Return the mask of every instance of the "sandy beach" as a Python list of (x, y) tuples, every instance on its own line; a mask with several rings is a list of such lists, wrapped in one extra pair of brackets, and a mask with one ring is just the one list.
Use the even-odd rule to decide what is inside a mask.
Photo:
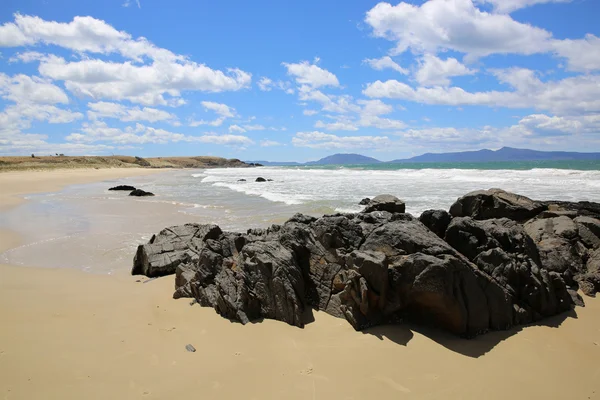
[[(211, 309), (191, 305), (188, 299), (173, 300), (173, 276), (150, 281), (122, 273), (111, 275), (93, 274), (71, 269), (0, 265), (0, 399), (166, 399), (191, 396), (206, 399), (368, 399), (507, 399), (600, 399), (600, 300), (585, 297), (586, 307), (547, 320), (541, 325), (523, 327), (504, 332), (494, 332), (469, 340), (410, 325), (379, 327), (356, 333), (347, 322), (319, 312), (314, 313), (315, 321), (302, 329), (269, 320), (243, 326), (221, 318)], [(0, 173), (0, 213), (18, 205), (26, 194), (60, 190), (63, 186), (157, 172), (151, 169), (119, 169)], [(20, 237), (9, 231), (0, 231), (0, 252), (20, 245)], [(191, 343), (197, 350), (194, 354), (184, 350)]]

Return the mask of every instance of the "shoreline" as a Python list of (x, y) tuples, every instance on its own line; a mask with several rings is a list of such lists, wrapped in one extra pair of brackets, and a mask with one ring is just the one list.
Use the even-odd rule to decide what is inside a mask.
[[(585, 308), (576, 308), (577, 316), (560, 315), (549, 320), (547, 325), (534, 325), (502, 332), (492, 332), (470, 341), (408, 325), (378, 327), (357, 333), (345, 321), (314, 311), (315, 321), (300, 329), (275, 321), (267, 320), (242, 326), (222, 318), (210, 308), (189, 305), (189, 299), (172, 300), (173, 275), (143, 283), (146, 278), (124, 274), (104, 275), (63, 268), (43, 268), (0, 265), (0, 317), (4, 323), (0, 335), (0, 399), (97, 399), (116, 398), (164, 399), (201, 392), (207, 398), (332, 398), (462, 398), (466, 399), (547, 398), (600, 398), (600, 368), (597, 363), (600, 352), (600, 300), (587, 297)], [(104, 179), (96, 173), (109, 170), (79, 171), (61, 176), (58, 172), (23, 172), (9, 183), (0, 179), (5, 189), (0, 197), (0, 212), (23, 201), (18, 196)], [(0, 232), (1, 247), (17, 239), (9, 232)], [(185, 350), (185, 344), (191, 344), (198, 350), (192, 354)], [(139, 170), (156, 174), (162, 170)]]

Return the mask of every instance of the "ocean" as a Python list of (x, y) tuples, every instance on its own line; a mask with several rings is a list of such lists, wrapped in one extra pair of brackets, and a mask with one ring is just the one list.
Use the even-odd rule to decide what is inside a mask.
[[(358, 212), (363, 208), (357, 204), (362, 198), (391, 193), (405, 201), (407, 212), (417, 216), (427, 209), (448, 209), (457, 198), (473, 190), (500, 188), (540, 200), (600, 201), (600, 161), (546, 161), (537, 162), (458, 164), (383, 164), (348, 166), (267, 167), (241, 169), (175, 170), (152, 175), (68, 187), (59, 192), (30, 195), (28, 201), (0, 216), (0, 227), (18, 231), (24, 239), (24, 245), (0, 255), (0, 262), (45, 267), (70, 267), (98, 273), (110, 273), (129, 270), (137, 244), (146, 242), (153, 234), (168, 226), (190, 222), (219, 224), (224, 230), (243, 231), (255, 227), (264, 227), (283, 222), (298, 212), (316, 216), (341, 212)], [(150, 198), (130, 198), (127, 193), (109, 192), (108, 188), (118, 184), (129, 184), (157, 194)], [(269, 182), (254, 182), (257, 177), (273, 180)]]

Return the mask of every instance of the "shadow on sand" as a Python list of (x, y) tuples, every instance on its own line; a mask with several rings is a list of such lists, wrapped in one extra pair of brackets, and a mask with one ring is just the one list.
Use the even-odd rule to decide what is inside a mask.
[(476, 337), (472, 339), (465, 339), (434, 327), (414, 324), (410, 322), (372, 327), (361, 332), (364, 334), (374, 335), (382, 341), (384, 337), (398, 344), (406, 346), (413, 337), (416, 332), (432, 340), (450, 350), (465, 356), (473, 358), (479, 358), (493, 349), (497, 344), (510, 337), (529, 327), (536, 326), (541, 326), (553, 328), (557, 328), (568, 318), (577, 318), (577, 314), (574, 309), (562, 314), (547, 318), (541, 321), (527, 325), (519, 326), (503, 331), (492, 331)]

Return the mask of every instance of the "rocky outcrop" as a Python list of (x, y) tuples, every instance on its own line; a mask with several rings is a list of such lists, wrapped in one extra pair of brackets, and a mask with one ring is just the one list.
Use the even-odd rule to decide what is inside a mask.
[(362, 205), (368, 205), (371, 200), (370, 198), (364, 198), (357, 204)]
[(380, 195), (370, 200), (363, 212), (367, 213), (375, 211), (385, 211), (393, 213), (405, 213), (405, 203), (396, 197), (391, 195)]
[(268, 181), (266, 179), (262, 177), (257, 177), (259, 178), (256, 178), (255, 182), (264, 182)]
[(446, 230), (452, 219), (452, 217), (449, 213), (444, 210), (426, 210), (420, 215), (419, 220), (439, 237), (444, 238)]
[(165, 229), (136, 251), (132, 273), (153, 277), (175, 273), (175, 297), (189, 297), (229, 319), (243, 323), (264, 318), (276, 319), (298, 327), (304, 326), (306, 308), (313, 308), (347, 320), (356, 330), (406, 319), (439, 327), (468, 338), (484, 332), (534, 322), (584, 304), (576, 292), (579, 287), (585, 294), (594, 295), (600, 288), (600, 221), (573, 209), (557, 209), (527, 198), (498, 190), (471, 193), (459, 199), (448, 213), (442, 210), (428, 210), (417, 219), (405, 213), (405, 204), (394, 196), (384, 195), (371, 199), (362, 213), (329, 215), (318, 218), (297, 214), (282, 225), (274, 225), (266, 229), (250, 229), (245, 234), (224, 232), (216, 225), (189, 224)]
[(475, 191), (470, 193), (458, 199), (451, 207), (449, 211), (453, 217), (471, 217), (478, 220), (482, 220), (496, 218), (508, 218), (517, 221), (525, 221), (536, 216), (549, 207), (544, 204), (516, 194), (510, 193), (500, 189), (489, 189), (491, 190)]
[(559, 273), (543, 269), (537, 246), (520, 224), (507, 218), (479, 221), (466, 217), (453, 218), (446, 232), (446, 241), (476, 264), (480, 270), (488, 274), (504, 289), (508, 292), (513, 300), (515, 324), (528, 323), (569, 310), (572, 304), (571, 296), (567, 290), (567, 286)]
[(112, 191), (132, 191), (136, 190), (136, 188), (132, 186), (126, 185), (117, 185), (119, 186), (112, 187), (107, 190)]
[(181, 226), (176, 226), (162, 230), (158, 235), (153, 235), (148, 244), (138, 246), (136, 254), (134, 258), (132, 273), (134, 275), (144, 275), (150, 277), (155, 277), (167, 275), (175, 273), (176, 267), (182, 263), (193, 261), (198, 259), (200, 251), (204, 247), (207, 240), (213, 239), (217, 239), (222, 233), (219, 227), (215, 225), (186, 224)]
[(547, 207), (549, 211), (556, 212), (565, 212), (574, 213), (575, 216), (584, 216), (591, 217), (596, 219), (600, 219), (600, 203), (596, 203), (587, 201), (576, 202), (556, 201), (541, 201), (539, 203)]
[(129, 196), (142, 197), (154, 196), (154, 194), (150, 192), (145, 191), (140, 189), (134, 189), (129, 195)]

